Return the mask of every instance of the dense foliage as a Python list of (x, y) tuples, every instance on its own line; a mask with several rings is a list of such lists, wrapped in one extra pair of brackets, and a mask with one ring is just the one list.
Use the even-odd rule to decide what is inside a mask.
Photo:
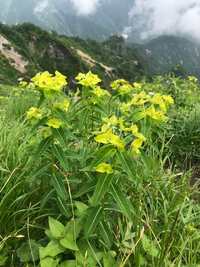
[(189, 163), (198, 160), (199, 151), (199, 86), (195, 77), (190, 77), (186, 80), (178, 79), (171, 76), (157, 77), (150, 83), (144, 79), (139, 83), (130, 83), (124, 79), (118, 79), (111, 83), (109, 92), (99, 86), (101, 79), (90, 71), (86, 74), (80, 73), (75, 78), (77, 90), (66, 94), (62, 90), (67, 85), (66, 77), (56, 70), (54, 76), (47, 71), (35, 75), (29, 83), (21, 81), (20, 88), (1, 87), (1, 115), (0, 200), (0, 240), (0, 266), (57, 266), (61, 267), (70, 266), (113, 266), (117, 267), (128, 266), (196, 266), (200, 263), (199, 246), (200, 231), (199, 226), (199, 201), (198, 184), (195, 180), (194, 171)]

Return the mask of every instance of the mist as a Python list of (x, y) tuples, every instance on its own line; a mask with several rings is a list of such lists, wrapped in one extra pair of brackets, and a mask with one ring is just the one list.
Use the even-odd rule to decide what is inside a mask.
[(126, 26), (123, 31), (124, 34), (129, 34), (135, 30), (140, 31), (140, 38), (144, 40), (150, 38), (165, 34), (169, 35), (173, 35), (186, 36), (200, 41), (200, 33), (199, 29), (200, 25), (200, 0), (190, 1), (192, 0), (158, 0), (135, 0), (135, 2), (128, 14), (129, 18), (129, 25)]
[(100, 6), (100, 1), (98, 0), (69, 0), (72, 2), (77, 13), (77, 15), (87, 15), (95, 13), (97, 11), (99, 4)]

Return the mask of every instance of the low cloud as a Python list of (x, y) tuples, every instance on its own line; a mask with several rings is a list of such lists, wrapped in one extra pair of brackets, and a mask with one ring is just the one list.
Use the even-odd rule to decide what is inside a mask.
[(78, 16), (79, 15), (87, 15), (95, 13), (97, 9), (100, 4), (100, 0), (70, 0), (73, 4), (76, 10)]
[(36, 7), (35, 5), (34, 12), (35, 14), (40, 13), (41, 13), (47, 8), (49, 4), (48, 0), (44, 0), (40, 2), (39, 1), (39, 5), (38, 3)]
[(129, 24), (124, 29), (123, 33), (128, 34), (135, 30), (140, 31), (140, 36), (143, 40), (165, 34), (168, 34), (191, 37), (199, 41), (200, 41), (200, 34), (199, 30), (200, 24), (200, 0), (193, 0), (195, 1), (187, 0), (167, 0), (135, 0), (134, 6), (132, 8), (129, 12)]

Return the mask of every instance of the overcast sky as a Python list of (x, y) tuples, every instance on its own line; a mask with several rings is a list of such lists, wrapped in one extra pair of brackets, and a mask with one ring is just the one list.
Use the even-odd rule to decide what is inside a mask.
[[(129, 17), (129, 23), (124, 29), (123, 33), (128, 34), (131, 30), (138, 29), (141, 31), (141, 38), (145, 40), (146, 38), (153, 37), (164, 34), (187, 35), (196, 39), (200, 41), (200, 0), (137, 0), (133, 1), (134, 4), (128, 15)], [(110, 1), (108, 0), (69, 0), (73, 3), (78, 15), (88, 15), (97, 11), (99, 7), (103, 1)]]

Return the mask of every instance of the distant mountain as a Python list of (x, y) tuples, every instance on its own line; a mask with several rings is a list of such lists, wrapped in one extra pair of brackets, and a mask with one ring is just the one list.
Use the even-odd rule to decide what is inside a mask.
[(93, 40), (102, 41), (106, 40), (110, 35), (114, 35), (122, 33), (123, 29), (128, 23), (128, 12), (133, 5), (134, 1), (132, 0), (110, 0), (102, 1), (97, 10), (94, 14), (84, 15), (78, 15), (71, 0), (61, 0), (57, 1), (53, 0), (26, 0), (28, 1), (20, 0), (0, 0), (0, 21), (9, 25), (16, 24), (20, 24), (26, 22), (31, 22), (48, 31), (55, 30), (60, 34), (71, 36), (78, 36), (81, 38), (85, 39), (89, 38)]
[(170, 70), (176, 71), (176, 69), (184, 72), (185, 70), (185, 75), (191, 75), (196, 76), (200, 81), (200, 45), (192, 42), (185, 38), (181, 38), (176, 36), (161, 36), (156, 38), (145, 44), (134, 44), (133, 46), (138, 48), (143, 56), (147, 61), (152, 69), (159, 74), (162, 74)]
[(101, 43), (90, 39), (84, 40), (78, 37), (69, 37), (65, 35), (59, 35), (55, 32), (50, 33), (31, 23), (27, 23), (10, 26), (0, 23), (0, 82), (6, 84), (17, 84), (17, 78), (22, 77), (28, 79), (33, 76), (38, 72), (47, 71), (54, 73), (56, 69), (67, 76), (70, 88), (76, 88), (74, 77), (80, 72), (86, 72), (91, 71), (99, 76), (102, 80), (102, 86), (108, 89), (110, 82), (121, 77), (131, 82), (136, 81), (140, 81), (144, 76), (149, 77), (153, 74), (145, 60), (139, 52), (137, 48), (126, 45), (122, 36), (113, 36)]

